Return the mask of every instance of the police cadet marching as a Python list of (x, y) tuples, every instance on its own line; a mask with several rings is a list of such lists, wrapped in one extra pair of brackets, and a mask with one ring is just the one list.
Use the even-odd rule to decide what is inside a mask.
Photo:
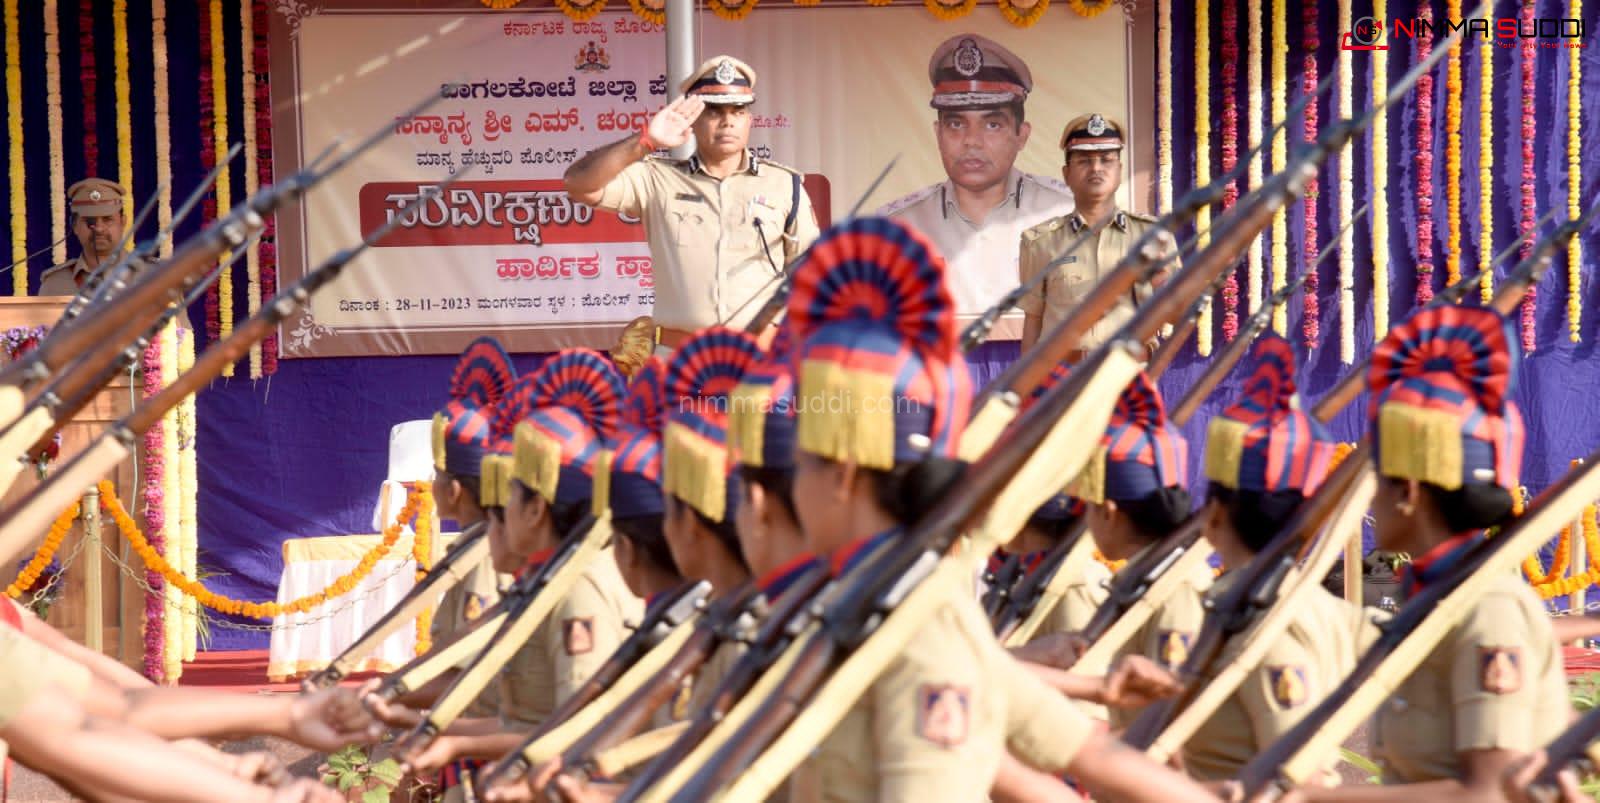
[(1017, 170), (1014, 165), (1032, 130), (1025, 118), (1025, 102), (1034, 85), (1026, 62), (1005, 47), (977, 34), (965, 33), (948, 38), (936, 48), (928, 64), (928, 76), (933, 90), (930, 105), (936, 111), (934, 134), (947, 180), (887, 204), (881, 213), (914, 227), (934, 244), (947, 264), (947, 282), (959, 317), (981, 313), (1015, 286), (1018, 240), (1024, 229), (1072, 210), (1072, 198), (1056, 181)]
[[(1376, 348), (1369, 376), (1371, 424), (1379, 483), (1371, 508), (1378, 548), (1416, 556), (1405, 572), (1402, 591), (1408, 598), (1422, 592), (1484, 538), (1483, 529), (1506, 523), (1512, 512), (1512, 491), (1518, 484), (1524, 434), (1520, 411), (1511, 399), (1521, 354), (1507, 321), (1491, 309), (1443, 306), (1422, 310), (1392, 330)], [(1539, 748), (1563, 730), (1571, 715), (1561, 655), (1543, 604), (1519, 574), (1496, 575), (1493, 584), (1378, 710), (1373, 739), (1387, 789), (1298, 789), (1308, 800), (1415, 800), (1419, 794), (1498, 796), (1501, 775), (1521, 753)]]
[[(1048, 275), (1019, 303), (1025, 315), (1022, 345), (1025, 350), (1066, 315), (1096, 285), (1155, 222), (1153, 218), (1118, 208), (1114, 195), (1122, 182), (1124, 137), (1120, 124), (1100, 114), (1087, 114), (1067, 122), (1059, 143), (1065, 158), (1063, 176), (1074, 197), (1075, 211), (1033, 226), (1022, 233), (1019, 260), (1020, 283), (1026, 285), (1048, 268)], [(1086, 334), (1069, 362), (1076, 362), (1113, 333), (1132, 316), (1135, 306), (1150, 297), (1153, 284), (1141, 281), (1130, 295), (1104, 316)], [(1071, 255), (1061, 252), (1086, 229), (1109, 217), (1110, 222)], [(1159, 285), (1165, 270), (1153, 280)]]
[[(449, 402), (432, 417), (433, 489), (440, 518), (455, 521), (464, 538), (472, 537), (488, 524), (480, 502), (482, 461), (490, 447), (495, 406), (510, 392), (517, 374), (502, 346), (491, 338), (479, 338), (464, 350), (451, 376)], [(465, 574), (465, 579), (446, 590), (438, 603), (431, 626), (430, 641), (438, 644), (469, 627), (484, 610), (498, 601), (498, 579), (487, 549), (477, 561), (452, 570)], [(440, 781), (446, 800), (461, 800), (460, 780), (475, 768), (477, 761), (452, 762), (441, 774)], [(465, 714), (470, 717), (494, 717), (499, 706), (491, 691), (471, 703)]]
[[(717, 56), (706, 62), (680, 86), (683, 95), (655, 115), (642, 133), (588, 153), (565, 172), (566, 187), (573, 200), (643, 219), (655, 278), (654, 339), (659, 355), (680, 347), (693, 331), (719, 323), (742, 328), (777, 286), (775, 279), (787, 261), (802, 252), (817, 235), (816, 217), (797, 170), (760, 158), (748, 147), (756, 82), (756, 71), (735, 57)], [(655, 156), (656, 150), (684, 144), (693, 135), (696, 153), (686, 160)]]
[[(943, 262), (925, 239), (907, 227), (886, 219), (859, 219), (825, 233), (799, 271), (787, 315), (797, 341), (798, 419), (794, 489), (801, 528), (809, 544), (840, 576), (902, 536), (906, 528), (957, 476), (954, 452), (971, 398), (967, 368), (957, 345)], [(819, 747), (811, 762), (826, 800), (984, 800), (1008, 750), (1025, 764), (1049, 772), (1070, 772), (1092, 787), (1123, 799), (1171, 801), (1205, 796), (1180, 777), (1114, 745), (1079, 710), (1004, 652), (970, 594), (953, 593), (948, 604), (924, 624)]]

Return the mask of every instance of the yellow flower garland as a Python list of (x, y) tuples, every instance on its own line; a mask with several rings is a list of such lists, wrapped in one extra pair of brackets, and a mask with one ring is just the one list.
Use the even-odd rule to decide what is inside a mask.
[[(480, 0), (485, 7), (498, 10), (504, 10), (514, 7), (519, 4), (522, 0)], [(246, 42), (251, 41), (246, 38)]]
[(5, 594), (14, 599), (19, 598), (25, 588), (30, 588), (50, 563), (66, 536), (70, 531), (80, 512), (80, 503), (74, 503), (56, 519), (50, 528), (40, 548), (18, 576), (5, 590)]
[[(706, 4), (716, 16), (729, 21), (740, 21), (747, 17), (755, 8), (760, 0), (744, 0), (732, 3), (725, 3), (721, 0), (706, 0)], [(935, 0), (927, 0), (931, 3)]]
[(1479, 162), (1480, 203), (1479, 268), (1482, 273), (1480, 280), (1480, 296), (1483, 304), (1492, 302), (1494, 281), (1491, 265), (1494, 248), (1492, 239), (1493, 217), (1492, 198), (1493, 194), (1493, 179), (1492, 172), (1494, 151), (1492, 138), (1493, 64), (1493, 55), (1497, 45), (1493, 40), (1485, 40), (1481, 50), (1480, 67)]
[(13, 270), (13, 294), (20, 297), (28, 294), (27, 242), (26, 203), (27, 197), (23, 153), (22, 87), (20, 59), (20, 42), (17, 0), (5, 0), (4, 7), (6, 78), (8, 118), (11, 261), (17, 265)]
[[(221, 165), (225, 163), (229, 146), (226, 65), (226, 42), (223, 30), (223, 13), (221, 0), (211, 0), (209, 13), (211, 51), (209, 55), (212, 79), (214, 164)], [(225, 339), (232, 333), (234, 323), (232, 270), (221, 270), (217, 278), (219, 309), (219, 338)], [(230, 170), (220, 170), (215, 186), (216, 214), (219, 219), (227, 215), (231, 208)], [(222, 377), (234, 376), (234, 364), (230, 362), (223, 367)], [(232, 255), (224, 252), (219, 259), (219, 264), (227, 264)], [(250, 95), (253, 88), (246, 85), (244, 95)]]
[[(1352, 364), (1355, 358), (1354, 321), (1356, 314), (1354, 298), (1354, 229), (1349, 226), (1342, 226), (1340, 237), (1339, 268), (1340, 361), (1344, 364)], [(1346, 222), (1353, 218), (1354, 208), (1353, 161), (1354, 149), (1348, 141), (1340, 151), (1338, 174), (1339, 190), (1338, 207), (1339, 221)], [(1353, 73), (1351, 51), (1340, 49), (1338, 65), (1339, 83), (1338, 109), (1341, 120), (1353, 117)], [(1340, 19), (1351, 19), (1351, 0), (1340, 0)]]
[[(1580, 217), (1581, 165), (1581, 49), (1569, 49), (1569, 75), (1567, 93), (1569, 120), (1567, 142), (1569, 220)], [(1581, 298), (1582, 280), (1581, 273), (1582, 253), (1581, 238), (1575, 237), (1569, 241), (1567, 252), (1568, 291), (1567, 312), (1570, 342), (1577, 343), (1581, 338)], [(1570, 13), (1577, 19), (1582, 19), (1582, 0), (1571, 0)]]
[[(416, 566), (415, 581), (420, 584), (432, 566), (432, 544), (431, 527), (420, 527), (416, 530), (413, 541), (413, 558)], [(424, 609), (416, 620), (415, 654), (420, 655), (428, 651), (431, 646), (430, 638), (433, 615), (433, 609), (429, 607)]]
[[(196, 397), (191, 393), (179, 406), (176, 449), (178, 454), (180, 511), (175, 536), (182, 540), (186, 562), (183, 569), (189, 577), (198, 577), (197, 478), (196, 424)], [(197, 646), (195, 642), (198, 631), (198, 607), (194, 599), (185, 597), (183, 611), (184, 660), (193, 661)], [(178, 374), (186, 373), (192, 368), (195, 356), (193, 332), (182, 328), (174, 328), (178, 344), (177, 359)]]
[[(1289, 23), (1285, 0), (1272, 0), (1273, 37), (1271, 53), (1271, 124), (1276, 127), (1286, 116), (1287, 56), (1287, 28)], [(1274, 215), (1271, 227), (1271, 288), (1275, 293), (1286, 284), (1289, 264), (1287, 246), (1287, 206), (1283, 206)], [(1286, 130), (1274, 134), (1271, 150), (1271, 169), (1274, 174), (1284, 171), (1287, 161), (1287, 144), (1288, 134)], [(1280, 335), (1286, 334), (1288, 304), (1275, 306), (1272, 316), (1272, 328)]]
[(641, 0), (629, 0), (630, 6), (636, 15), (645, 21), (653, 24), (660, 25), (665, 24), (665, 15), (664, 8), (658, 9), (652, 8)]
[(124, 218), (131, 222), (133, 218), (134, 177), (133, 169), (131, 119), (131, 97), (127, 10), (126, 0), (115, 0), (113, 7), (114, 37), (114, 76), (118, 171), (119, 182), (125, 192), (123, 198)]
[(1171, 210), (1173, 198), (1172, 177), (1172, 86), (1171, 0), (1157, 0), (1157, 71), (1157, 109), (1158, 119), (1157, 123), (1158, 213), (1166, 213)]
[(43, 9), (45, 34), (47, 125), (49, 143), (50, 173), (49, 178), (51, 214), (52, 264), (59, 264), (66, 261), (66, 210), (60, 60), (60, 27), (58, 13), (58, 0), (45, 0)]
[[(160, 423), (162, 430), (161, 481), (165, 558), (184, 577), (192, 581), (196, 579), (195, 573), (187, 569), (190, 564), (181, 525), (180, 468), (178, 421), (178, 408), (174, 407), (163, 416)], [(178, 587), (169, 583), (165, 586), (166, 610), (163, 656), (166, 676), (175, 680), (181, 673), (184, 642), (184, 620), (182, 614), (185, 596)], [(166, 325), (158, 342), (161, 377), (169, 384), (178, 376), (178, 342), (177, 325), (174, 320)]]
[(576, 3), (571, 0), (554, 0), (557, 7), (570, 19), (581, 22), (589, 20), (604, 10), (607, 0), (590, 0), (582, 4)]
[[(1388, 331), (1390, 318), (1388, 224), (1387, 202), (1388, 172), (1385, 168), (1372, 171), (1373, 179), (1370, 222), (1373, 284), (1372, 297), (1374, 328), (1373, 332), (1374, 342), (1380, 341)], [(1386, 108), (1379, 107), (1371, 131), (1372, 165), (1389, 165)], [(1387, 64), (1387, 50), (1372, 51), (1373, 76), (1371, 98), (1382, 98), (1388, 95)], [(1374, 17), (1379, 20), (1386, 19), (1386, 0), (1374, 0)]]
[[(1460, 280), (1460, 246), (1461, 242), (1460, 213), (1461, 202), (1460, 189), (1462, 176), (1461, 149), (1462, 99), (1461, 44), (1458, 39), (1452, 46), (1447, 62), (1446, 95), (1446, 197), (1447, 203), (1446, 284), (1453, 284)], [(1461, 0), (1448, 0), (1446, 15), (1447, 20), (1461, 20)]]
[[(1198, 67), (1195, 71), (1195, 186), (1205, 186), (1211, 182), (1210, 145), (1211, 114), (1210, 109), (1210, 79), (1209, 0), (1196, 0), (1194, 8), (1195, 20), (1195, 40), (1194, 63)], [(1213, 321), (1211, 304), (1202, 305), (1196, 331), (1197, 349), (1201, 356), (1210, 356), (1213, 349)], [(1210, 224), (1210, 208), (1201, 207), (1196, 216), (1196, 227), (1199, 232), (1208, 232)], [(1198, 245), (1203, 248), (1210, 240), (1207, 233), (1201, 233)]]
[[(1041, 19), (1049, 5), (1049, 0), (1037, 0), (1032, 6), (1025, 9), (1019, 9), (1013, 0), (997, 0), (998, 7), (1003, 17), (1010, 23), (1017, 27), (1026, 28), (1031, 27)], [(821, 0), (795, 0), (799, 5), (814, 5)], [(1170, 61), (1166, 61), (1168, 67), (1170, 71)]]
[[(942, 21), (951, 21), (968, 15), (976, 6), (978, 0), (958, 0), (954, 3), (948, 5), (941, 0), (924, 0), (925, 6), (936, 18)], [(749, 6), (753, 8), (756, 0), (748, 0)], [(710, 0), (714, 9), (717, 4), (716, 0)]]
[(1067, 0), (1067, 5), (1075, 12), (1085, 18), (1093, 18), (1110, 8), (1115, 0)]
[[(154, 79), (152, 87), (154, 100), (153, 119), (155, 133), (157, 184), (161, 189), (157, 207), (158, 229), (165, 230), (170, 227), (172, 217), (171, 186), (170, 100), (167, 73), (168, 53), (165, 14), (165, 0), (151, 0), (152, 28), (152, 44)], [(159, 257), (164, 260), (172, 255), (174, 238), (169, 237), (162, 240), (159, 247)]]
[[(1248, 0), (1247, 55), (1246, 70), (1247, 130), (1246, 151), (1253, 152), (1260, 142), (1263, 133), (1261, 96), (1263, 85), (1261, 47), (1263, 10), (1261, 0)], [(1263, 265), (1262, 237), (1258, 235), (1251, 240), (1247, 253), (1247, 312), (1254, 313), (1262, 303)], [(1247, 188), (1254, 191), (1262, 182), (1262, 168), (1260, 154), (1252, 154), (1247, 169)]]
[[(243, 71), (242, 83), (242, 109), (244, 124), (244, 181), (246, 198), (253, 195), (258, 189), (256, 108), (254, 59), (247, 55), (241, 59)], [(259, 239), (248, 244), (246, 257), (247, 277), (247, 312), (252, 317), (260, 310), (261, 302)], [(254, 43), (253, 20), (253, 0), (241, 0), (241, 42)], [(248, 358), (250, 379), (262, 379), (262, 356), (261, 343), (258, 339), (250, 346)], [(249, 53), (251, 45), (245, 44), (245, 54)]]
[(419, 483), (407, 500), (396, 521), (386, 528), (382, 542), (362, 557), (356, 568), (337, 579), (322, 591), (282, 604), (276, 602), (252, 603), (235, 600), (208, 591), (202, 584), (180, 574), (151, 546), (115, 494), (115, 486), (109, 481), (101, 481), (100, 486), (103, 504), (112, 515), (120, 531), (149, 568), (161, 574), (168, 582), (194, 598), (202, 605), (219, 612), (259, 619), (270, 619), (287, 613), (306, 613), (334, 598), (350, 593), (365, 579), (399, 539), (406, 522), (416, 518), (416, 531), (426, 538), (430, 536), (433, 501), (428, 483)]

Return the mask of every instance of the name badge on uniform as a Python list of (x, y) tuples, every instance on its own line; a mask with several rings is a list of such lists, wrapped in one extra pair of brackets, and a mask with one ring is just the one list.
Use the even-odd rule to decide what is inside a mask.
[(1297, 665), (1268, 666), (1268, 671), (1274, 700), (1280, 708), (1288, 709), (1293, 708), (1305, 702), (1308, 696), (1307, 677), (1304, 667)]
[(574, 656), (590, 653), (594, 648), (594, 617), (566, 618), (562, 623), (564, 649), (567, 655)]
[(701, 195), (694, 193), (676, 193), (675, 199), (679, 201), (702, 202), (705, 200)]
[(948, 748), (964, 744), (968, 734), (970, 717), (970, 694), (968, 688), (945, 684), (923, 684), (917, 691), (917, 734), (935, 744)]
[(1075, 255), (1069, 255), (1067, 256), (1063, 256), (1053, 260), (1054, 264), (1059, 265), (1072, 264), (1078, 261), (1079, 257)]
[(1480, 647), (1481, 686), (1483, 690), (1492, 694), (1501, 695), (1514, 693), (1521, 689), (1523, 678), (1521, 656), (1521, 648)]

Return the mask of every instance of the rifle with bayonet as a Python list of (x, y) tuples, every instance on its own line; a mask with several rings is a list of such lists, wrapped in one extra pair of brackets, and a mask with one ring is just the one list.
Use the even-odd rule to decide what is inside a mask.
[(455, 721), (532, 635), (611, 540), (609, 517), (598, 518), (587, 511), (570, 532), (563, 537), (553, 556), (540, 567), (517, 580), (502, 596), (506, 611), (503, 621), (484, 647), (455, 678), (424, 715), (421, 721), (398, 741), (399, 755), (412, 755), (425, 748)]
[(435, 595), (447, 592), (465, 579), (488, 555), (487, 520), (478, 520), (463, 530), (449, 549), (418, 583), (393, 607), (325, 667), (313, 673), (302, 681), (303, 688), (308, 691), (331, 687), (356, 670), (363, 658), (402, 626), (413, 620), (434, 601)]
[[(1216, 599), (1179, 675), (1186, 684), (1185, 693), (1152, 706), (1127, 730), (1124, 741), (1162, 759), (1179, 749), (1244, 679), (1289, 624), (1298, 599), (1316, 585), (1331, 567), (1342, 541), (1351, 531), (1349, 522), (1343, 530), (1330, 528), (1328, 537), (1306, 561), (1304, 567), (1290, 586), (1290, 572), (1295, 566), (1300, 545), (1294, 531), (1281, 532), (1245, 569), (1236, 587)], [(1554, 257), (1600, 207), (1599, 202), (1576, 221), (1569, 221), (1533, 247), (1531, 254), (1510, 273), (1514, 280), (1504, 283), (1491, 305), (1514, 309), (1532, 278), (1542, 274)], [(1355, 498), (1364, 509), (1373, 475), (1363, 447), (1346, 459), (1362, 463), (1338, 474), (1353, 477), (1357, 471), (1364, 475), (1337, 493)], [(1454, 284), (1435, 304), (1451, 303), (1459, 297), (1457, 288), (1477, 286), (1476, 276)], [(1215, 670), (1226, 654), (1229, 663), (1221, 673)]]
[(1593, 775), (1600, 764), (1600, 708), (1595, 708), (1584, 714), (1544, 748), (1546, 756), (1546, 765), (1536, 776), (1528, 788), (1531, 797), (1541, 803), (1558, 803), (1560, 796), (1558, 774), (1566, 769), (1572, 769), (1582, 776)]
[[(159, 423), (162, 417), (221, 373), (224, 368), (247, 354), (251, 346), (273, 333), (282, 322), (308, 302), (311, 295), (337, 278), (348, 264), (415, 214), (400, 214), (355, 245), (333, 255), (262, 306), (258, 312), (237, 326), (232, 334), (208, 347), (195, 361), (192, 368), (155, 393), (47, 477), (20, 500), (0, 514), (0, 558), (13, 559), (79, 494), (132, 454), (138, 436)], [(430, 198), (469, 171), (463, 169), (429, 191)], [(99, 315), (81, 319), (85, 326), (111, 315)], [(144, 277), (136, 287), (147, 284), (154, 277)], [(286, 195), (297, 191), (289, 188), (280, 193)], [(159, 318), (164, 305), (151, 318)]]
[[(1222, 216), (1214, 240), (1105, 343), (1007, 428), (993, 448), (968, 468), (950, 492), (897, 541), (857, 567), (812, 628), (797, 642), (791, 667), (777, 690), (672, 799), (704, 800), (754, 761), (728, 796), (735, 799), (763, 797), (838, 720), (921, 625), (970, 579), (964, 558), (944, 557), (956, 538), (986, 516), (1026, 515), (1049, 493), (1028, 503), (994, 504), (1014, 478), (1038, 470), (1057, 476), (1076, 473), (1087, 462), (1091, 446), (1078, 433), (1102, 429), (1116, 397), (1139, 368), (1131, 350), (1173, 319), (1243, 251), (1282, 207), (1298, 198), (1321, 159), (1364, 127), (1359, 121), (1337, 126), (1311, 151)], [(1025, 372), (1047, 372), (1059, 359), (1059, 342), (1075, 337), (1071, 315), (1022, 360)], [(1100, 316), (1121, 294), (1090, 293), (1079, 313)], [(1052, 459), (1048, 468), (1033, 465), (1042, 447)]]

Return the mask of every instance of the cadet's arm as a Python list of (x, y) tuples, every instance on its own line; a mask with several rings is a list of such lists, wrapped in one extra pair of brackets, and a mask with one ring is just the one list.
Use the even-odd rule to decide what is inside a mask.
[(1082, 798), (1058, 778), (1031, 768), (1019, 761), (1008, 752), (1004, 754), (990, 793), (990, 799), (995, 803), (1081, 803)]
[(1097, 703), (1103, 703), (1104, 678), (1074, 674), (1033, 662), (1023, 655), (1016, 655), (1026, 668), (1058, 692), (1070, 698)]
[(1070, 774), (1087, 786), (1097, 799), (1124, 801), (1131, 803), (1182, 803), (1186, 801), (1218, 801), (1217, 797), (1207, 791), (1196, 782), (1165, 766), (1157, 764), (1103, 732), (1097, 732), (1089, 737), (1067, 769)]
[(153, 687), (135, 690), (120, 690), (101, 682), (91, 682), (84, 705), (92, 713), (166, 739), (193, 738), (224, 738), (254, 735), (269, 735), (293, 741), (309, 748), (333, 750), (376, 735), (376, 728), (350, 690), (334, 688), (307, 695), (248, 695), (194, 688)]
[(104, 654), (87, 648), (72, 640), (25, 608), (20, 609), (23, 634), (60, 655), (86, 667), (92, 675), (122, 689), (150, 688), (155, 684), (137, 672)]
[(1551, 619), (1552, 631), (1557, 643), (1564, 644), (1580, 640), (1600, 637), (1600, 617), (1588, 616), (1564, 616)]
[(1386, 786), (1351, 786), (1331, 788), (1303, 787), (1296, 790), (1307, 803), (1416, 803), (1420, 801), (1448, 800), (1452, 803), (1498, 803), (1504, 799), (1500, 789), (1501, 776), (1519, 755), (1516, 751), (1501, 749), (1463, 751), (1459, 755), (1463, 778)]
[(1027, 313), (1024, 317), (1024, 323), (1020, 346), (1023, 352), (1028, 351), (1038, 340), (1042, 331), (1042, 314)]
[(630, 165), (644, 158), (652, 152), (638, 136), (631, 136), (590, 152), (571, 165), (564, 174), (565, 185), (569, 196), (575, 201), (591, 205), (598, 203), (607, 184)]

